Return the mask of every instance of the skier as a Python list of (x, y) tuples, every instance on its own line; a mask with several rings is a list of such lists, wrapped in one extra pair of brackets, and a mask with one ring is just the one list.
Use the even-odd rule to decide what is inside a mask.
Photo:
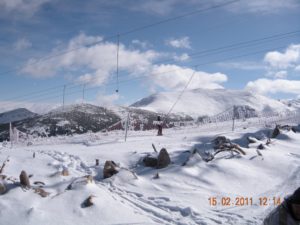
[(272, 211), (271, 212), (265, 219), (263, 225), (300, 225), (300, 186), (293, 194), (285, 199), (281, 205), (280, 205)]

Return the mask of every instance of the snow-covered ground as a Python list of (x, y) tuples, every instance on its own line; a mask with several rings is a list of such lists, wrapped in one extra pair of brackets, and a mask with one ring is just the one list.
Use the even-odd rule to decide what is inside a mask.
[[(280, 198), (292, 193), (300, 184), (300, 133), (286, 132), (273, 139), (266, 149), (260, 150), (262, 157), (257, 152), (257, 146), (261, 143), (266, 143), (270, 130), (255, 128), (231, 131), (219, 128), (209, 131), (195, 127), (188, 129), (174, 129), (164, 130), (164, 136), (160, 137), (156, 136), (156, 131), (150, 131), (130, 132), (126, 142), (124, 140), (124, 131), (118, 131), (105, 134), (101, 133), (42, 139), (29, 146), (0, 147), (0, 166), (9, 155), (9, 161), (4, 168), (3, 174), (9, 177), (18, 179), (22, 170), (33, 175), (30, 179), (32, 187), (35, 180), (45, 182), (44, 190), (50, 193), (49, 197), (42, 198), (32, 190), (23, 190), (17, 185), (7, 180), (9, 191), (0, 197), (0, 225), (47, 224), (62, 224), (66, 225), (87, 224), (261, 224), (264, 217), (274, 208), (273, 197)], [(211, 140), (220, 135), (224, 135), (242, 146), (247, 155), (233, 155), (229, 153), (220, 153), (211, 162), (205, 162), (200, 155), (212, 150)], [(152, 147), (152, 142), (158, 150), (164, 147), (169, 152), (172, 163), (167, 168), (157, 169), (142, 166), (141, 159), (148, 154), (155, 154)], [(114, 160), (121, 168), (119, 173), (110, 178), (103, 179), (103, 166), (106, 160)], [(210, 203), (209, 198), (215, 198), (220, 204), (223, 197), (230, 197), (232, 202), (226, 207), (219, 204), (213, 207)], [(235, 205), (236, 197), (252, 198), (252, 204), (241, 206)], [(81, 204), (89, 195), (94, 195), (94, 206), (82, 209)], [(78, 181), (78, 178), (89, 174), (94, 177), (94, 182), (86, 184)], [(247, 136), (256, 137), (259, 141), (248, 146)], [(260, 206), (260, 197), (265, 197), (270, 200), (267, 206)], [(190, 151), (196, 148), (199, 153), (192, 155), (186, 165), (182, 165), (190, 155)], [(58, 174), (64, 168), (68, 168), (70, 176), (62, 176)], [(65, 190), (72, 181), (75, 186), (70, 190)], [(100, 165), (95, 167), (95, 159), (99, 159)], [(159, 179), (154, 178), (159, 172)]]

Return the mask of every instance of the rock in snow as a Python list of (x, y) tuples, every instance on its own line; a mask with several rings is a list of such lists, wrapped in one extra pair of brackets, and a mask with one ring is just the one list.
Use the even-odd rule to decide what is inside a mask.
[(156, 167), (157, 165), (157, 158), (152, 157), (150, 156), (146, 156), (143, 160), (144, 165), (147, 167)]
[(0, 195), (4, 194), (7, 190), (7, 188), (5, 183), (1, 178), (0, 181)]
[(114, 174), (118, 173), (117, 166), (115, 162), (113, 161), (106, 161), (104, 167), (103, 171), (103, 175), (104, 179), (107, 178), (108, 178), (114, 175)]
[(29, 188), (31, 187), (29, 179), (26, 172), (24, 170), (22, 171), (21, 172), (21, 173), (19, 177), (20, 179), (20, 185), (25, 188)]
[(171, 162), (169, 155), (166, 149), (164, 148), (163, 147), (160, 151), (159, 155), (158, 156), (157, 163), (157, 167), (158, 169), (167, 167)]

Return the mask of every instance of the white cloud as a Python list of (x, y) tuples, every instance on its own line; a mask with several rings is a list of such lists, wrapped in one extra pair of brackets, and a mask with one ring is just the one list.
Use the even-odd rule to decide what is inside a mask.
[(190, 68), (181, 67), (176, 65), (161, 65), (157, 66), (154, 66), (151, 74), (151, 78), (155, 84), (166, 89), (182, 89), (187, 83), (193, 73), (195, 72), (193, 79), (188, 88), (190, 89), (201, 88), (209, 89), (213, 89), (224, 88), (221, 84), (227, 81), (227, 76), (221, 73), (212, 73), (212, 74), (200, 71), (196, 71)]
[(287, 71), (279, 71), (275, 73), (274, 78), (280, 78), (278, 79), (286, 78), (288, 74)]
[(166, 45), (176, 48), (185, 48), (190, 49), (191, 47), (191, 46), (190, 42), (189, 37), (186, 36), (181, 38), (176, 39), (172, 38), (168, 40), (165, 41)]
[[(76, 75), (76, 82), (85, 83), (91, 85), (101, 85), (107, 82), (110, 78), (115, 76), (116, 68), (116, 55), (117, 47), (115, 43), (108, 42), (99, 42), (102, 38), (93, 36), (88, 36), (83, 33), (70, 40), (65, 49), (68, 53), (60, 56), (55, 48), (50, 55), (55, 55), (58, 57), (48, 58), (48, 60), (39, 62), (34, 59), (30, 59), (23, 68), (21, 72), (36, 78), (43, 78), (52, 77), (59, 74), (72, 74)], [(119, 67), (120, 71), (129, 73), (133, 76), (149, 75), (149, 79), (152, 81), (150, 85), (154, 84), (168, 89), (175, 89), (182, 88), (187, 82), (194, 70), (189, 68), (182, 67), (175, 65), (155, 65), (155, 60), (172, 55), (151, 50), (134, 50), (127, 48), (122, 44), (120, 44), (119, 53)], [(221, 73), (208, 73), (197, 70), (190, 88), (223, 88), (221, 84), (227, 81), (227, 76)], [(188, 59), (188, 54), (184, 54), (178, 56), (178, 60), (184, 60)], [(90, 45), (95, 42), (99, 43), (95, 45)], [(116, 97), (111, 95), (110, 100)], [(77, 51), (69, 51), (75, 48)]]
[(264, 79), (257, 79), (259, 80), (252, 81), (247, 83), (246, 88), (247, 90), (255, 92), (261, 94), (269, 94), (267, 93), (274, 94), (279, 93), (296, 94), (300, 94), (300, 81), (298, 80), (274, 79), (276, 80)]
[(146, 0), (148, 1), (142, 0), (137, 0), (133, 1), (130, 1), (133, 3), (126, 6), (136, 11), (143, 11), (147, 13), (152, 13), (156, 14), (163, 15), (170, 13), (180, 1), (178, 0)]
[[(58, 57), (48, 58), (48, 60), (39, 62), (35, 59), (30, 59), (23, 68), (21, 72), (37, 78), (51, 77), (65, 71), (73, 72), (84, 71), (79, 77), (78, 81), (83, 81), (95, 85), (99, 85), (105, 83), (111, 75), (115, 74), (116, 68), (116, 59), (117, 47), (115, 43), (109, 42), (100, 42), (102, 37), (94, 36), (88, 36), (82, 33), (70, 41), (65, 49), (68, 54), (58, 55), (59, 51), (55, 49), (52, 52), (49, 56), (54, 55)], [(154, 60), (160, 57), (160, 53), (150, 50), (146, 50), (142, 51), (138, 50), (131, 50), (127, 48), (122, 44), (120, 44), (119, 53), (119, 71), (123, 70), (137, 75), (144, 73), (150, 69)], [(95, 41), (100, 43), (92, 45)], [(72, 51), (72, 49), (77, 49), (76, 51)]]
[(151, 47), (151, 45), (146, 41), (142, 41), (137, 39), (133, 39), (135, 40), (132, 40), (132, 44), (138, 47), (144, 48), (145, 49)]
[(10, 13), (15, 12), (26, 15), (32, 15), (45, 3), (51, 1), (49, 0), (0, 0), (0, 12), (5, 13)]
[(29, 40), (25, 38), (20, 38), (22, 39), (18, 39), (14, 44), (14, 49), (18, 51), (21, 51), (29, 48), (33, 45), (32, 44)]
[(227, 8), (232, 11), (241, 13), (245, 12), (256, 13), (277, 13), (283, 10), (289, 10), (294, 9), (299, 7), (299, 1), (297, 0), (250, 0), (252, 1), (246, 0), (241, 0), (230, 6)]
[(174, 55), (174, 57), (173, 57), (175, 61), (180, 61), (181, 62), (186, 61), (191, 57), (186, 53), (184, 53), (180, 55)]
[[(135, 0), (133, 1), (127, 1), (126, 7), (137, 11), (141, 11), (154, 14), (163, 15), (169, 14), (177, 9), (181, 9), (183, 5), (184, 6), (188, 5), (194, 8), (207, 8), (218, 5), (224, 4), (224, 1), (218, 0), (201, 0), (203, 1), (195, 0), (184, 0), (186, 1), (178, 0)], [(228, 11), (235, 13), (265, 13), (278, 13), (282, 11), (295, 10), (299, 8), (299, 0), (241, 0), (223, 7)]]
[(299, 65), (295, 67), (295, 71), (300, 71), (300, 65)]
[(290, 74), (297, 70), (300, 65), (300, 44), (294, 45), (296, 44), (293, 44), (289, 46), (282, 52), (277, 51), (273, 51), (266, 53), (264, 59), (264, 63), (266, 64), (266, 68), (267, 72), (266, 76), (276, 78), (285, 78)]
[(120, 95), (116, 93), (109, 95), (99, 94), (98, 93), (95, 103), (100, 105), (101, 106), (110, 106), (114, 105), (115, 102), (120, 99)]
[(242, 61), (240, 62), (225, 62), (219, 63), (216, 65), (226, 68), (234, 69), (249, 70), (261, 70), (265, 68), (265, 67), (262, 63), (256, 62), (246, 61)]
[(269, 64), (269, 66), (275, 69), (285, 69), (293, 67), (295, 67), (300, 64), (300, 44), (296, 45), (290, 45), (283, 53), (276, 51), (269, 52), (265, 55), (264, 60), (265, 62)]

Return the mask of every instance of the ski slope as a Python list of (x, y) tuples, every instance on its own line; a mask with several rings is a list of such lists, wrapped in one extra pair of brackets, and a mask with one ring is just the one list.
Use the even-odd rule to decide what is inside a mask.
[[(263, 219), (275, 206), (271, 204), (264, 206), (260, 206), (259, 197), (265, 197), (269, 198), (278, 197), (282, 198), (300, 186), (300, 133), (286, 132), (282, 134), (276, 139), (272, 139), (271, 144), (264, 150), (260, 150), (262, 156), (258, 155), (256, 150), (259, 143), (265, 143), (270, 130), (255, 128), (242, 129), (232, 132), (225, 128), (212, 131), (204, 131), (198, 128), (164, 130), (165, 135), (161, 137), (156, 136), (156, 131), (150, 131), (130, 132), (126, 142), (124, 142), (124, 131), (78, 135), (71, 137), (55, 137), (37, 140), (32, 146), (4, 146), (0, 148), (0, 160), (1, 164), (9, 155), (9, 161), (4, 169), (3, 173), (12, 179), (18, 179), (21, 169), (32, 175), (30, 182), (41, 181), (45, 183), (44, 189), (51, 194), (44, 199), (31, 190), (23, 190), (17, 185), (9, 182), (9, 191), (0, 197), (0, 225), (51, 224), (63, 224), (67, 225), (86, 224), (261, 224)], [(229, 153), (220, 153), (213, 161), (205, 162), (199, 155), (212, 150), (211, 140), (220, 135), (224, 135), (240, 145), (245, 152), (245, 156), (233, 155)], [(148, 154), (155, 154), (152, 148), (152, 142), (158, 150), (164, 147), (169, 152), (172, 164), (167, 167), (159, 170), (142, 166), (141, 159)], [(209, 199), (214, 197), (219, 201), (224, 197), (229, 197), (233, 200), (238, 197), (253, 198), (253, 204), (241, 206), (232, 205), (228, 206), (217, 205), (213, 206), (209, 204)], [(121, 166), (119, 173), (108, 179), (103, 179), (102, 173), (105, 160), (113, 160)], [(66, 190), (67, 186), (75, 180), (90, 173), (94, 178), (94, 182), (86, 184), (79, 183), (71, 190)], [(81, 207), (82, 202), (90, 195), (94, 196), (94, 206), (86, 208)], [(192, 156), (185, 166), (181, 165), (191, 155), (189, 151), (196, 148), (200, 152)], [(64, 168), (68, 168), (70, 175), (65, 177), (56, 174)], [(260, 140), (248, 146), (247, 136), (255, 137)], [(100, 165), (95, 167), (95, 159), (100, 159)], [(159, 179), (153, 178), (159, 172)]]

